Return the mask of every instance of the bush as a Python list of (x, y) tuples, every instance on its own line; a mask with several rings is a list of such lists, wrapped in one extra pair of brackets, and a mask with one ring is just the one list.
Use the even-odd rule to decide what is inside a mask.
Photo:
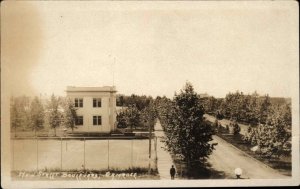
[(233, 123), (233, 133), (234, 135), (238, 135), (239, 134), (241, 129), (240, 130), (240, 126), (236, 123)]
[(230, 126), (226, 125), (226, 131), (229, 132), (229, 127)]
[(224, 118), (223, 114), (222, 114), (218, 111), (217, 110), (216, 117), (218, 120), (222, 120)]

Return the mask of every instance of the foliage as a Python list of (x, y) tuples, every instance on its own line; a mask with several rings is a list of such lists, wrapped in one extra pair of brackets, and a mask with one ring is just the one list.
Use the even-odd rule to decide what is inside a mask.
[(64, 110), (63, 119), (63, 123), (66, 128), (71, 128), (73, 133), (75, 128), (77, 128), (75, 123), (76, 121), (77, 116), (76, 109), (74, 105), (74, 102), (69, 99), (65, 99), (64, 103), (63, 104)]
[(149, 105), (142, 110), (140, 116), (141, 114), (141, 119), (143, 127), (145, 128), (149, 128), (149, 126), (152, 130), (153, 129), (155, 122), (156, 116), (156, 112), (155, 107), (153, 102), (150, 102)]
[(207, 113), (215, 115), (219, 120), (224, 118), (246, 123), (253, 125), (257, 125), (260, 123), (265, 124), (267, 118), (270, 113), (270, 108), (271, 110), (272, 105), (279, 105), (286, 104), (288, 99), (277, 98), (271, 99), (268, 95), (260, 96), (255, 92), (252, 94), (248, 94), (246, 95), (238, 91), (234, 93), (228, 93), (224, 99), (217, 99), (213, 97), (206, 98), (202, 99), (204, 106), (206, 114)]
[(226, 131), (229, 132), (229, 127), (230, 126), (226, 125)]
[(44, 109), (42, 104), (39, 98), (37, 97), (35, 97), (31, 103), (30, 110), (30, 115), (31, 127), (35, 132), (43, 128), (44, 126)]
[(214, 145), (209, 143), (212, 139), (212, 135), (215, 133), (213, 129), (208, 122), (205, 121), (203, 117), (204, 113), (204, 108), (200, 102), (200, 98), (198, 94), (194, 92), (192, 85), (188, 82), (178, 95), (175, 94), (173, 101), (164, 99), (156, 99), (164, 103), (158, 106), (164, 107), (160, 113), (159, 111), (159, 117), (164, 128), (166, 136), (165, 139), (166, 148), (174, 154), (176, 155), (180, 155), (186, 163), (201, 162), (203, 163), (214, 148)]
[(218, 127), (219, 125), (219, 123), (217, 119), (216, 119), (214, 123), (213, 124), (214, 127)]
[(50, 127), (54, 129), (55, 133), (55, 137), (56, 135), (56, 128), (60, 126), (61, 122), (61, 118), (62, 116), (58, 109), (59, 107), (59, 100), (58, 98), (54, 96), (54, 93), (51, 97), (50, 101), (49, 101), (47, 106), (48, 114), (48, 120)]
[(218, 120), (222, 120), (224, 117), (222, 113), (221, 114), (219, 110), (217, 111), (216, 112), (216, 117)]
[(171, 121), (171, 111), (173, 107), (173, 101), (171, 100), (165, 96), (162, 97), (158, 96), (155, 100), (154, 104), (156, 111), (156, 115), (160, 121), (160, 122), (164, 130), (165, 128), (165, 126), (169, 124), (169, 121)]
[(148, 129), (150, 125), (153, 128), (156, 115), (153, 98), (150, 96), (140, 96), (132, 94), (131, 96), (119, 95), (117, 97), (117, 105), (120, 106), (126, 106), (126, 109), (117, 114), (117, 124), (118, 128), (125, 128), (130, 127), (131, 130), (140, 128), (141, 129)]
[[(249, 128), (244, 137), (244, 140), (250, 144), (259, 146), (259, 153), (264, 156), (271, 157), (275, 157), (283, 155), (289, 155), (291, 150), (291, 114), (290, 99), (286, 98), (272, 98), (268, 95), (262, 96), (255, 92), (251, 94), (246, 95), (238, 91), (234, 93), (228, 93), (224, 99), (221, 99), (221, 103), (216, 103), (216, 99), (212, 97), (203, 99), (206, 113), (214, 114), (219, 119), (225, 118), (233, 121), (248, 124)], [(229, 133), (229, 127), (233, 129), (233, 134), (238, 134), (240, 130), (237, 123), (235, 123), (228, 126), (226, 124), (226, 129)]]
[(153, 102), (151, 102), (148, 106), (141, 110), (138, 110), (135, 105), (131, 105), (124, 110), (117, 114), (117, 127), (120, 128), (125, 128), (130, 127), (131, 131), (138, 128), (147, 129), (150, 127), (153, 128), (155, 123), (156, 113), (155, 108)]
[(132, 105), (131, 107), (130, 105), (126, 111), (126, 112), (125, 116), (126, 114), (127, 123), (130, 127), (131, 131), (132, 131), (134, 127), (136, 129), (139, 125), (141, 121), (140, 114), (139, 110), (137, 109), (135, 105)]
[(244, 140), (252, 144), (253, 145), (257, 145), (259, 148), (258, 154), (259, 153), (264, 156), (269, 157), (279, 157), (283, 155), (290, 155), (291, 151), (291, 108), (289, 104), (279, 106), (274, 106), (268, 111), (272, 111), (271, 112), (266, 119), (266, 124), (261, 124), (253, 128), (249, 128), (245, 136), (244, 135)]
[(149, 105), (153, 100), (154, 99), (150, 96), (146, 96), (144, 95), (140, 96), (133, 94), (131, 96), (119, 95), (117, 95), (117, 105), (120, 106), (124, 106), (128, 107), (133, 106), (137, 108), (140, 111), (144, 109), (149, 106)]
[(240, 133), (240, 129), (241, 130), (239, 125), (235, 122), (233, 122), (232, 124), (231, 122), (233, 129), (233, 134), (236, 135)]
[(30, 98), (25, 96), (20, 96), (22, 97), (11, 97), (10, 102), (10, 119), (11, 127), (15, 132), (18, 128), (24, 130), (30, 127), (30, 110), (29, 112), (30, 104)]
[(126, 109), (125, 111), (121, 111), (121, 112), (117, 114), (116, 118), (117, 122), (117, 127), (120, 128), (126, 128), (127, 126), (127, 121), (128, 117), (127, 119)]

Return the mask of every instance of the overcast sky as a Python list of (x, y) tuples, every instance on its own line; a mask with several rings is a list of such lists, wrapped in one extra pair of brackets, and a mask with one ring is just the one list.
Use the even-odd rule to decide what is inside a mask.
[(261, 94), (267, 94), (274, 96), (291, 97), (298, 84), (298, 43), (298, 11), (296, 2), (229, 2), (128, 2), (102, 2), (90, 1), (84, 2), (32, 1), (30, 2), (4, 2), (1, 7), (2, 63), (2, 76), (13, 95), (46, 93), (50, 94), (65, 95), (66, 86), (100, 86), (115, 85), (119, 93), (126, 94), (164, 95), (171, 97), (184, 86), (186, 81), (190, 81), (198, 93), (206, 93), (218, 97), (224, 97), (229, 91), (233, 92), (237, 90), (249, 93), (256, 91)]

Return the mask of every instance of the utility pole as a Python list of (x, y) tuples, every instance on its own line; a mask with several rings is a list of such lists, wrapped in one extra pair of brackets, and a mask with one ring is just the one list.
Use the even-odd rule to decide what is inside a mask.
[(116, 58), (114, 56), (113, 69), (113, 87), (114, 85), (114, 72), (115, 62)]
[(61, 167), (60, 168), (62, 172), (62, 156), (63, 158), (62, 151), (62, 136), (61, 139)]
[(150, 175), (151, 171), (151, 143), (152, 129), (150, 123), (148, 123), (149, 129), (149, 165), (148, 172)]
[(109, 169), (109, 139), (106, 141), (108, 142), (107, 146), (108, 160), (108, 171)]
[(131, 166), (133, 169), (133, 138), (131, 141)]
[(86, 169), (85, 160), (85, 150), (86, 152), (85, 147), (85, 136), (84, 138), (84, 171)]
[(15, 145), (15, 139), (13, 139), (13, 143), (12, 154), (13, 158), (12, 159), (12, 170), (16, 169), (15, 168), (15, 162), (14, 164), (15, 158), (15, 151), (14, 153)]
[(36, 136), (36, 150), (37, 158), (36, 156), (37, 160), (37, 172), (38, 170), (38, 160), (39, 162), (38, 157), (38, 138)]

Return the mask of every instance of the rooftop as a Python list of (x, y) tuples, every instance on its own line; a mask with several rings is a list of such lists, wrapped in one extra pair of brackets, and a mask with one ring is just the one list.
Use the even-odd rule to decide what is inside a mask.
[(111, 86), (95, 87), (79, 87), (71, 86), (67, 86), (67, 88), (66, 92), (117, 92), (115, 86)]

